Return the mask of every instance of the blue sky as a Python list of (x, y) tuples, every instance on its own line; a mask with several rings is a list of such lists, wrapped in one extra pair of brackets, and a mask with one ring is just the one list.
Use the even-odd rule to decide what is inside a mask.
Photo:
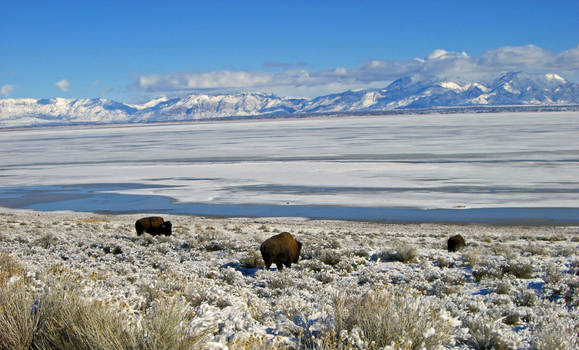
[(84, 97), (104, 97), (126, 102), (140, 102), (150, 98), (202, 92), (264, 91), (286, 96), (312, 96), (367, 87), (383, 87), (396, 78), (407, 75), (442, 76), (455, 80), (484, 79), (511, 70), (559, 73), (570, 81), (579, 82), (579, 1), (272, 1), (6, 1), (0, 8), (0, 97), (21, 98)]

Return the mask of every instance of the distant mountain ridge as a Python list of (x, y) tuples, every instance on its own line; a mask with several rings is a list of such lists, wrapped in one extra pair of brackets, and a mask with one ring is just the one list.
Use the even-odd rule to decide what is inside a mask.
[(343, 92), (309, 99), (299, 98), (282, 98), (272, 94), (260, 93), (242, 93), (217, 95), (193, 94), (178, 98), (159, 98), (140, 105), (127, 104), (107, 99), (69, 99), (65, 98), (43, 99), (0, 99), (0, 127), (14, 127), (77, 124), (135, 123), (144, 122), (200, 120), (238, 117), (303, 115), (312, 114), (355, 113), (453, 107), (502, 106), (542, 106), (579, 105), (579, 84), (569, 82), (557, 74), (531, 74), (520, 72), (509, 72), (489, 83), (479, 82), (458, 82), (445, 79), (417, 79), (413, 77), (404, 77), (393, 82), (385, 88)]

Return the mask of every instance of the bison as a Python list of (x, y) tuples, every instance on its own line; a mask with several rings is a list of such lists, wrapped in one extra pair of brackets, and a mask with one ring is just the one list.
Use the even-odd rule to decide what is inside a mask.
[(172, 225), (170, 221), (166, 221), (161, 217), (146, 217), (140, 219), (136, 221), (135, 225), (137, 236), (140, 236), (144, 231), (154, 236), (163, 234), (161, 235), (170, 236), (172, 233)]
[(455, 252), (466, 246), (466, 244), (465, 240), (462, 235), (458, 234), (457, 235), (451, 236), (448, 240), (447, 245), (449, 253), (450, 252)]
[(284, 232), (277, 235), (270, 237), (261, 244), (260, 249), (267, 271), (271, 268), (272, 262), (276, 264), (278, 270), (282, 270), (284, 265), (290, 269), (292, 263), (297, 263), (301, 252), (302, 243), (298, 241), (288, 232)]

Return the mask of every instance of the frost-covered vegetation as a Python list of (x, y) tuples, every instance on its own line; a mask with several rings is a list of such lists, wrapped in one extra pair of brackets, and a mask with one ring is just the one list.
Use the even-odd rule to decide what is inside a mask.
[[(134, 224), (139, 215), (114, 216), (67, 213), (4, 211), (0, 215), (0, 349), (405, 349), (574, 349), (578, 347), (579, 299), (579, 226), (540, 227), (422, 224), (396, 225), (375, 223), (292, 219), (207, 218), (186, 216), (165, 216), (173, 222), (173, 237), (136, 236)], [(281, 271), (264, 271), (258, 246), (264, 239), (287, 230), (304, 243), (301, 262)], [(469, 246), (457, 253), (448, 253), (445, 240), (454, 233), (464, 236)]]

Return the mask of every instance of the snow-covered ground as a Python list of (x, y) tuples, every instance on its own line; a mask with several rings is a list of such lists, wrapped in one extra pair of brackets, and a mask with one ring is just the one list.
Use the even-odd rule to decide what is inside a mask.
[[(146, 201), (158, 204), (156, 212), (165, 213), (169, 204), (190, 203), (247, 205), (252, 204), (370, 207), (453, 208), (579, 208), (579, 137), (579, 114), (562, 113), (372, 117), (215, 123), (52, 128), (0, 130), (0, 207), (49, 209), (58, 202), (69, 212), (40, 212), (0, 208), (0, 265), (0, 283), (12, 285), (22, 282), (38, 294), (55, 281), (71, 281), (89, 300), (121, 310), (127, 322), (137, 322), (163, 299), (179, 300), (189, 316), (181, 324), (187, 331), (207, 330), (206, 348), (243, 348), (243, 344), (266, 344), (300, 348), (331, 348), (338, 340), (366, 349), (373, 342), (353, 310), (357, 304), (367, 308), (368, 321), (398, 320), (373, 327), (409, 326), (397, 345), (405, 349), (409, 340), (455, 349), (478, 348), (517, 349), (577, 348), (579, 265), (579, 226), (556, 226), (413, 224), (400, 225), (357, 221), (310, 220), (301, 218), (215, 218), (161, 214), (173, 222), (173, 237), (135, 236), (134, 221), (148, 213), (126, 214)], [(301, 262), (282, 272), (259, 269), (258, 247), (265, 238), (287, 230), (304, 243)], [(447, 237), (460, 232), (470, 245), (460, 253), (448, 253), (444, 247)], [(82, 202), (92, 198), (95, 211), (118, 211), (117, 215), (82, 213)]]
[[(380, 207), (443, 208), (532, 207), (579, 208), (579, 137), (579, 115), (575, 112), (521, 113), (363, 117), (260, 121), (136, 125), (128, 126), (78, 127), (8, 130), (0, 130), (0, 205), (41, 209), (53, 200), (49, 195), (55, 192), (64, 199), (89, 197), (95, 192), (107, 192), (122, 195), (148, 195), (169, 197), (176, 203), (297, 205), (333, 205), (355, 207)], [(21, 196), (25, 191), (35, 191), (36, 203), (27, 203)], [(79, 202), (71, 202), (69, 209), (75, 210)], [(104, 201), (101, 210), (109, 209)]]
[[(422, 224), (400, 225), (347, 221), (324, 221), (284, 218), (255, 219), (164, 216), (173, 222), (173, 236), (167, 237), (135, 236), (134, 221), (143, 215), (96, 215), (87, 213), (57, 212), (50, 213), (2, 209), (0, 213), (0, 264), (12, 265), (13, 275), (0, 274), (0, 283), (13, 284), (24, 281), (29, 289), (42, 291), (49, 282), (70, 280), (90, 300), (122, 312), (128, 322), (136, 322), (162, 299), (180, 300), (188, 316), (181, 326), (190, 332), (209, 331), (201, 343), (207, 349), (261, 348), (330, 348), (340, 340), (354, 348), (370, 348), (372, 339), (364, 333), (362, 324), (347, 325), (337, 330), (338, 321), (354, 323), (355, 314), (346, 320), (343, 316), (362, 295), (377, 295), (364, 317), (369, 323), (378, 316), (383, 318), (380, 327), (396, 329), (406, 323), (408, 334), (397, 334), (406, 343), (393, 346), (406, 349), (410, 340), (423, 339), (427, 349), (465, 349), (469, 348), (488, 349), (576, 349), (579, 320), (579, 226), (544, 227)], [(304, 245), (300, 262), (282, 271), (265, 271), (259, 267), (259, 244), (268, 237), (282, 231), (292, 232)], [(462, 234), (469, 245), (460, 252), (448, 253), (445, 241), (452, 234)]]

